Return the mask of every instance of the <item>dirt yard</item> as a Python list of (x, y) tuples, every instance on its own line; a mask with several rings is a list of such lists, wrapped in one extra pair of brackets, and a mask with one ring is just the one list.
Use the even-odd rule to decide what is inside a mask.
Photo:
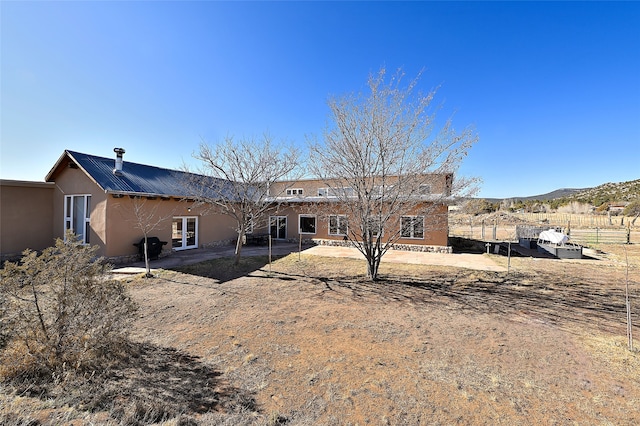
[[(566, 261), (512, 257), (509, 274), (448, 267), (387, 264), (381, 268), (382, 281), (373, 284), (364, 280), (364, 261), (293, 254), (278, 260), (269, 268), (261, 257), (245, 261), (244, 268), (236, 269), (224, 259), (175, 271), (163, 271), (156, 279), (134, 279), (129, 284), (140, 310), (133, 337), (141, 346), (137, 356), (105, 386), (118, 387), (115, 399), (138, 395), (162, 405), (179, 407), (183, 422), (174, 420), (164, 424), (412, 425), (487, 424), (597, 424), (640, 425), (640, 352), (627, 349), (624, 290), (627, 270), (624, 247), (602, 248), (601, 260)], [(637, 348), (640, 342), (640, 246), (627, 246)], [(77, 414), (77, 425), (112, 418)], [(506, 268), (507, 258), (484, 254)], [(41, 423), (56, 424), (41, 415)]]
[[(291, 255), (275, 264), (270, 275), (266, 267), (247, 276), (229, 280), (215, 271), (193, 271), (213, 278), (169, 272), (151, 284), (133, 286), (135, 296), (143, 308), (137, 337), (196, 356), (220, 370), (225, 381), (253, 396), (257, 411), (268, 416), (306, 424), (570, 424), (640, 424), (640, 356), (627, 350), (623, 290), (625, 271), (615, 254), (607, 260), (571, 262), (512, 258), (511, 275), (458, 269), (393, 265), (382, 270), (386, 280), (372, 285), (351, 272), (364, 273), (364, 265), (353, 261)], [(638, 268), (632, 268), (634, 294), (638, 295)]]

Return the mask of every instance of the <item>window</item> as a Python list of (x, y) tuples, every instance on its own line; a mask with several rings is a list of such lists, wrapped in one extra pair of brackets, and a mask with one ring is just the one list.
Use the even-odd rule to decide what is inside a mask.
[(347, 217), (343, 215), (329, 215), (329, 235), (347, 235), (348, 227)]
[(303, 195), (303, 189), (301, 188), (293, 188), (291, 189), (287, 189), (286, 191), (286, 195)]
[(84, 244), (89, 244), (90, 226), (90, 219), (91, 199), (91, 195), (70, 195), (65, 196), (64, 213), (65, 231), (70, 230), (76, 235), (78, 236), (80, 242)]
[(369, 235), (369, 238), (376, 238), (380, 236), (381, 234), (381, 222), (379, 218), (377, 217), (369, 217), (367, 223), (367, 231)]
[(316, 234), (316, 217), (313, 215), (299, 215), (299, 229), (301, 234)]
[(420, 195), (430, 195), (431, 193), (431, 185), (425, 184), (421, 184), (419, 188)]
[(401, 237), (406, 238), (413, 238), (420, 239), (424, 238), (424, 216), (403, 216), (401, 219)]
[(376, 196), (384, 196), (382, 195), (388, 196), (393, 193), (392, 192), (393, 188), (394, 190), (394, 185), (375, 185), (372, 190), (372, 194)]
[(355, 191), (350, 187), (343, 187), (335, 188), (330, 187), (326, 188), (318, 188), (318, 196), (337, 197), (351, 197), (355, 195)]
[(287, 216), (269, 216), (269, 231), (272, 238), (279, 239), (286, 239), (287, 231)]
[(253, 232), (254, 224), (253, 215), (249, 214), (247, 218), (247, 222), (245, 225), (245, 234), (252, 234)]

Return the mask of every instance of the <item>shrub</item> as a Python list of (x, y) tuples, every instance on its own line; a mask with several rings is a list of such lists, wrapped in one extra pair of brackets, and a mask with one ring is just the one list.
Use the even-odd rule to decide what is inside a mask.
[(636, 216), (640, 215), (640, 199), (633, 201), (626, 206), (623, 212), (624, 216)]
[(50, 375), (71, 369), (78, 369), (107, 354), (126, 339), (129, 326), (136, 308), (122, 283), (106, 278), (107, 269), (100, 259), (95, 259), (96, 248), (79, 244), (72, 234), (68, 234), (65, 241), (58, 239), (54, 247), (47, 248), (41, 254), (28, 250), (24, 252), (21, 261), (17, 263), (7, 262), (1, 272), (0, 299), (0, 323), (4, 337), (0, 337), (1, 362), (0, 375), (6, 378), (37, 373)]

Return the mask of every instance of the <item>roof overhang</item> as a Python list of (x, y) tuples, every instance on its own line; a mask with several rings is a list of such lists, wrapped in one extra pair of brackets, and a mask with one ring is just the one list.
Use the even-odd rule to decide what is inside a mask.
[[(81, 170), (85, 173), (85, 175), (101, 189), (105, 190), (81, 165), (73, 156), (68, 150), (65, 150), (56, 162), (45, 178), (45, 181), (49, 182), (53, 181), (54, 176), (56, 175), (61, 166), (63, 167), (70, 162), (72, 162)], [(65, 163), (65, 159), (68, 161)]]

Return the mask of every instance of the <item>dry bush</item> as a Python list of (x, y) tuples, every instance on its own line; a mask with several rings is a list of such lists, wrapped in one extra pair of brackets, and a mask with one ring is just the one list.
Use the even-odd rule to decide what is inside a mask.
[(70, 233), (65, 241), (58, 239), (55, 246), (44, 250), (41, 255), (27, 250), (19, 263), (7, 262), (1, 272), (2, 284), (0, 288), (0, 315), (4, 344), (0, 358), (1, 362), (0, 375), (2, 379), (41, 377), (55, 378), (66, 372), (90, 366), (125, 341), (136, 307), (122, 283), (105, 279), (105, 268), (100, 259), (95, 259), (96, 247), (82, 246)]

